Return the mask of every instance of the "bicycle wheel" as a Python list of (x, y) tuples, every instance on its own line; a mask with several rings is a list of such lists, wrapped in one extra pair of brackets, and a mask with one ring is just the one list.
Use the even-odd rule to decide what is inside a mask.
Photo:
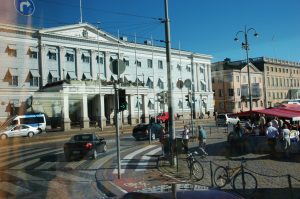
[(197, 179), (195, 180), (199, 180), (198, 181), (203, 179), (204, 175), (204, 171), (203, 167), (199, 162), (195, 161), (193, 164), (192, 171), (193, 176)]
[(225, 167), (221, 166), (217, 167), (214, 173), (214, 182), (217, 187), (220, 188), (224, 187), (227, 183), (228, 179), (228, 173)]
[(245, 172), (241, 172), (234, 176), (233, 181), (233, 189), (240, 194), (246, 197), (251, 195), (254, 194), (257, 189), (257, 181), (255, 177), (251, 173)]

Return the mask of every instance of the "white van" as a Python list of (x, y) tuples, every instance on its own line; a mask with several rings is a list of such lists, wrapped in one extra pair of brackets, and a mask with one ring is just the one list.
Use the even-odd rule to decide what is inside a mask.
[(240, 121), (238, 117), (230, 117), (226, 114), (218, 114), (216, 120), (216, 126), (227, 126), (229, 124), (234, 124), (232, 125), (238, 124), (236, 123)]
[(10, 119), (7, 124), (10, 125), (15, 125), (26, 124), (35, 128), (41, 133), (41, 132), (45, 131), (46, 127), (46, 122), (45, 115), (41, 113), (37, 113), (35, 114), (31, 114), (19, 115), (14, 117)]

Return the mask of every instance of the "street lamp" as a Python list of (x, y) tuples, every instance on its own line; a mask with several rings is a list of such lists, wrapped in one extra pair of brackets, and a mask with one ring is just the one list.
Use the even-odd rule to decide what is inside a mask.
[(252, 111), (252, 98), (251, 83), (250, 74), (249, 59), (248, 52), (250, 49), (249, 50), (248, 34), (250, 31), (254, 31), (254, 36), (257, 37), (258, 37), (258, 35), (257, 31), (253, 28), (248, 28), (248, 30), (246, 26), (244, 31), (238, 31), (236, 34), (236, 38), (235, 36), (234, 41), (238, 41), (238, 36), (240, 33), (244, 34), (244, 42), (242, 42), (242, 50), (243, 48), (246, 52), (247, 64), (248, 82), (248, 91), (249, 95), (250, 111)]

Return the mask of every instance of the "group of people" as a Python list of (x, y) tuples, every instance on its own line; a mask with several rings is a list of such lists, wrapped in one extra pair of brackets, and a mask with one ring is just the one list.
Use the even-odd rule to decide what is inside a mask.
[(253, 134), (257, 135), (266, 136), (268, 141), (268, 145), (270, 149), (271, 155), (275, 155), (276, 151), (276, 146), (278, 141), (280, 142), (283, 149), (286, 153), (287, 156), (289, 156), (289, 152), (291, 145), (291, 141), (299, 141), (299, 133), (297, 130), (293, 130), (291, 125), (287, 122), (282, 120), (275, 117), (271, 119), (266, 120), (263, 114), (256, 120), (256, 122), (252, 122), (250, 119), (246, 121), (244, 126), (242, 126), (239, 121), (234, 127), (234, 129), (231, 135), (233, 137), (232, 142), (232, 146), (234, 146), (241, 152), (245, 152), (245, 144), (247, 140), (247, 135)]
[[(198, 133), (199, 149), (201, 151), (202, 155), (208, 155), (206, 151), (205, 150), (206, 146), (207, 134), (204, 128), (200, 125), (199, 125), (197, 129)], [(181, 134), (182, 142), (183, 149), (185, 153), (188, 153), (189, 149), (189, 141), (191, 136), (190, 135), (191, 132), (187, 125), (184, 125), (184, 128)], [(164, 127), (162, 133), (160, 140), (162, 147), (163, 155), (167, 155), (165, 154), (168, 150), (169, 152), (169, 147), (166, 141), (168, 138), (169, 140), (169, 136), (166, 132)]]

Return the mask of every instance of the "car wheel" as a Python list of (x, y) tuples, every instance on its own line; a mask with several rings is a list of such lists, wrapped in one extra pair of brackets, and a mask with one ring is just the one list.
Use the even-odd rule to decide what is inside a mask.
[(1, 140), (3, 140), (7, 139), (7, 135), (3, 134), (1, 136)]
[(92, 158), (95, 159), (97, 159), (98, 154), (97, 153), (96, 149), (94, 149)]
[(107, 151), (107, 147), (106, 143), (103, 147), (103, 152), (106, 152)]
[(29, 136), (30, 138), (34, 136), (34, 133), (33, 132), (29, 132), (28, 134), (28, 138)]

